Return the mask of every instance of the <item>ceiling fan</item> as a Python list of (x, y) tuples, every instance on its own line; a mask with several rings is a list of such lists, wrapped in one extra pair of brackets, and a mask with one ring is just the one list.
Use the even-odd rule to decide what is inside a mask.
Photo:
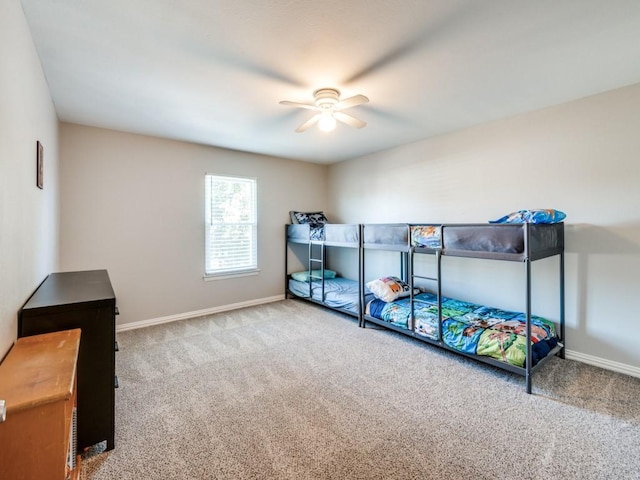
[(340, 101), (340, 93), (337, 89), (329, 88), (324, 88), (314, 91), (314, 104), (308, 104), (289, 101), (281, 101), (280, 104), (313, 110), (318, 112), (294, 131), (299, 132), (303, 132), (317, 123), (320, 129), (327, 132), (334, 130), (336, 125), (336, 120), (357, 128), (361, 128), (365, 126), (366, 122), (345, 113), (342, 110), (357, 106), (368, 102), (369, 100), (365, 95), (356, 95)]

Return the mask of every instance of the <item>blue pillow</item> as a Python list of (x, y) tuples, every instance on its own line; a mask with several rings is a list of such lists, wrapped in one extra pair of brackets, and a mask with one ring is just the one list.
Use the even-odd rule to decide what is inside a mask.
[[(292, 278), (298, 281), (305, 282), (309, 281), (309, 273), (308, 269), (303, 271), (297, 272), (291, 274)], [(336, 277), (336, 272), (328, 269), (324, 269), (324, 279), (332, 279)], [(321, 270), (316, 270), (312, 270), (312, 275), (319, 277), (321, 276)]]
[(513, 212), (496, 220), (490, 220), (489, 223), (512, 223), (519, 224), (526, 223), (543, 224), (560, 223), (565, 219), (566, 215), (564, 212), (552, 209), (538, 209), (534, 210), (520, 210), (516, 212)]

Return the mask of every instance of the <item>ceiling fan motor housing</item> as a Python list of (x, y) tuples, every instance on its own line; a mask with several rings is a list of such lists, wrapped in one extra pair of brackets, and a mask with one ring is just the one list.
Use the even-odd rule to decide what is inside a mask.
[(339, 99), (340, 93), (337, 89), (324, 88), (314, 91), (314, 100), (317, 107), (324, 108), (331, 108), (338, 103)]

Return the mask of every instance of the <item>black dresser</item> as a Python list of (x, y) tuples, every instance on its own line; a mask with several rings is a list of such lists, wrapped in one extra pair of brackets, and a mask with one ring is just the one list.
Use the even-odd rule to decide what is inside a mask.
[(117, 348), (115, 332), (116, 299), (106, 270), (51, 273), (32, 295), (20, 312), (18, 322), (18, 337), (71, 329), (80, 328), (81, 332), (77, 377), (78, 451), (106, 440), (106, 450), (114, 449), (114, 412), (116, 379), (115, 372), (115, 352)]

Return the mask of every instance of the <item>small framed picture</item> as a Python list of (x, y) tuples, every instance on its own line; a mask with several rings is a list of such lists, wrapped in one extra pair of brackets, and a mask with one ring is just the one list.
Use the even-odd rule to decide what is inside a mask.
[(43, 190), (43, 147), (41, 143), (37, 140), (37, 187)]

